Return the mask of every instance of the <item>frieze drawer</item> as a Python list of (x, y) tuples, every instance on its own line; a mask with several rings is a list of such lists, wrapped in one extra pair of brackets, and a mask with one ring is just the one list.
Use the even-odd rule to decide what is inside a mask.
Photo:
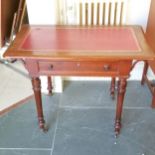
[(107, 76), (107, 73), (112, 74), (118, 72), (118, 63), (116, 62), (109, 62), (91, 61), (93, 62), (87, 61), (89, 62), (81, 61), (73, 61), (69, 62), (53, 61), (39, 61), (39, 70), (40, 74), (45, 74), (50, 73), (54, 75), (60, 75), (58, 74), (65, 75), (71, 75), (69, 74), (76, 75), (99, 75), (106, 74)]

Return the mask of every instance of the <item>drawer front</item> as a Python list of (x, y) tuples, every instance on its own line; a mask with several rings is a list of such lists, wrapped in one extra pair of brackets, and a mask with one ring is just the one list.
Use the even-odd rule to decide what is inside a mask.
[(65, 62), (51, 61), (53, 62), (47, 61), (39, 61), (39, 70), (40, 74), (50, 74), (50, 73), (54, 75), (95, 75), (101, 75), (99, 74), (108, 75), (106, 74), (110, 75), (118, 72), (118, 63), (116, 62), (102, 62), (98, 61), (88, 62), (79, 61), (75, 62), (76, 61), (69, 62)]

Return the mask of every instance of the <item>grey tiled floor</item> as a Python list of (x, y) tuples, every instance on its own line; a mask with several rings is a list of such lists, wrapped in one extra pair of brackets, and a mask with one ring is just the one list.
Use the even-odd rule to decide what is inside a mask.
[(43, 133), (38, 129), (34, 99), (31, 100), (14, 110), (13, 110), (0, 118), (0, 155), (105, 155), (155, 155), (155, 124), (154, 120), (155, 116), (155, 110), (150, 108), (151, 98), (150, 92), (146, 86), (141, 86), (139, 82), (128, 82), (128, 86), (124, 103), (123, 120), (122, 119), (123, 125), (120, 136), (116, 139), (114, 136), (114, 121), (116, 100), (112, 101), (109, 95), (109, 82), (65, 82), (65, 89), (63, 94), (55, 94), (51, 96), (43, 96), (44, 115), (49, 129), (48, 133)]

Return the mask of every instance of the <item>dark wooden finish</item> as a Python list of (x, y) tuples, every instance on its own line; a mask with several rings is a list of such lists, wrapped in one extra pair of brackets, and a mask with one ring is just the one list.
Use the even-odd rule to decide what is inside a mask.
[(110, 92), (110, 94), (113, 100), (115, 97), (115, 83), (116, 81), (114, 77), (113, 77), (111, 81)]
[(70, 61), (72, 62), (64, 61), (51, 61), (40, 60), (39, 62), (38, 60), (38, 65), (39, 73), (42, 75), (50, 75), (52, 72), (52, 75), (60, 75), (58, 74), (65, 75), (78, 75), (76, 76), (83, 74), (83, 75), (92, 76), (95, 74), (97, 75), (95, 76), (105, 75), (107, 76), (119, 74), (119, 70), (118, 70), (120, 61), (119, 63), (119, 61), (112, 62), (110, 61), (101, 62), (103, 61), (93, 61), (95, 62), (89, 61)]
[(17, 17), (17, 13), (14, 13), (13, 23), (12, 24), (10, 36), (9, 41), (10, 44), (13, 40), (13, 36), (15, 31), (15, 24)]
[(142, 78), (141, 81), (142, 86), (143, 85), (145, 81), (145, 77), (147, 73), (148, 67), (148, 63), (146, 62), (144, 62), (144, 66)]
[[(155, 53), (155, 1), (153, 0), (151, 2), (151, 3), (149, 15), (146, 31), (146, 34), (145, 35), (147, 40), (149, 44)], [(151, 103), (152, 108), (155, 108), (155, 87), (152, 83), (148, 78), (147, 75), (148, 67), (149, 65), (155, 75), (155, 60), (151, 61), (145, 61), (144, 64), (143, 74), (142, 77), (141, 84), (145, 84), (143, 83), (146, 82), (151, 92), (152, 96), (152, 105)]]
[(14, 14), (16, 11), (18, 7), (19, 0), (0, 0), (0, 47), (2, 47), (5, 43), (6, 39), (8, 39), (10, 35), (11, 31), (12, 21), (13, 23)]
[[(9, 39), (12, 37), (13, 32), (19, 30), (19, 26), (24, 23), (28, 23), (28, 18), (26, 6), (26, 1), (24, 0), (0, 0), (0, 47), (4, 46), (5, 42), (10, 40)], [(23, 8), (21, 8), (19, 2), (23, 3), (24, 4)]]
[(153, 90), (152, 100), (151, 107), (154, 108), (155, 108), (155, 92), (153, 87)]
[(52, 85), (52, 81), (50, 80), (52, 80), (50, 76), (48, 76), (47, 81), (48, 83), (48, 87), (47, 87), (49, 95), (52, 94), (52, 87), (53, 89)]
[(42, 131), (46, 131), (45, 122), (43, 114), (42, 102), (41, 97), (41, 83), (39, 78), (37, 77), (32, 77), (32, 83), (34, 92), (35, 98), (37, 104), (36, 104), (38, 115), (38, 119), (40, 128), (44, 130)]
[(37, 104), (36, 103), (37, 106), (38, 116), (40, 128), (43, 128), (44, 124), (43, 114), (42, 110), (41, 95), (41, 84), (39, 83), (41, 83), (39, 78), (37, 77), (32, 77), (32, 83), (35, 97)]
[[(126, 80), (129, 76), (132, 65), (132, 61), (136, 59), (139, 60), (151, 60), (154, 55), (150, 48), (145, 40), (141, 27), (137, 26), (131, 26), (123, 27), (123, 29), (130, 28), (134, 36), (137, 46), (135, 50), (131, 52), (131, 50), (121, 50), (122, 43), (119, 50), (104, 50), (104, 46), (101, 44), (96, 45), (99, 39), (98, 35), (106, 29), (106, 32), (108, 27), (94, 27), (87, 26), (83, 27), (79, 26), (59, 26), (55, 27), (47, 26), (42, 26), (38, 27), (32, 26), (23, 26), (12, 45), (8, 49), (4, 55), (4, 57), (9, 57), (14, 58), (21, 59), (25, 62), (25, 66), (27, 69), (32, 79), (33, 88), (35, 96), (38, 115), (39, 124), (40, 128), (45, 129), (45, 125), (44, 121), (42, 103), (41, 98), (40, 83), (39, 76), (42, 75), (50, 76), (54, 75), (89, 76), (103, 76), (118, 77), (120, 81), (118, 84), (119, 85), (117, 97), (116, 115), (115, 122), (115, 131), (117, 135), (120, 131), (121, 127), (121, 118), (123, 106), (123, 101), (125, 93), (126, 87)], [(51, 41), (48, 45), (44, 41), (45, 47), (49, 46), (53, 49), (46, 49), (40, 47), (40, 41), (36, 46), (34, 43), (38, 38), (33, 38), (31, 35), (31, 39), (27, 41), (26, 37), (32, 33), (33, 27), (39, 33), (43, 35), (39, 37), (42, 38), (44, 36), (41, 32), (45, 31), (42, 29), (47, 29), (48, 34), (45, 35), (46, 39), (50, 40), (47, 35), (51, 35), (58, 34), (55, 36), (57, 46), (57, 39), (61, 39), (61, 45), (54, 47), (54, 50), (51, 46)], [(88, 42), (88, 46), (82, 45), (78, 38), (84, 33), (88, 36), (94, 32), (95, 29), (95, 34), (93, 33), (93, 36), (96, 40), (94, 45), (90, 46), (89, 41), (92, 42), (92, 37), (84, 37), (82, 38), (84, 42)], [(63, 31), (67, 31), (70, 30), (74, 32), (74, 37), (73, 39), (71, 33), (65, 33), (64, 40), (62, 40), (63, 36)], [(116, 27), (110, 27), (110, 32), (113, 31), (111, 34), (114, 36), (114, 31), (116, 34)], [(49, 34), (51, 28), (57, 30), (57, 33)], [(81, 33), (75, 33), (77, 29), (80, 29)], [(94, 50), (99, 49), (98, 45), (102, 46), (102, 50)], [(74, 39), (78, 42), (71, 44)], [(90, 47), (93, 48), (95, 47), (95, 49), (90, 49)], [(119, 30), (117, 26), (117, 33)], [(88, 49), (82, 49), (82, 47), (86, 48)], [(115, 44), (118, 40), (117, 37)], [(66, 44), (63, 43), (67, 40)], [(108, 36), (106, 39), (110, 39)], [(55, 43), (54, 39), (52, 43)], [(59, 38), (59, 33), (61, 37)], [(124, 37), (123, 41), (126, 39)], [(99, 30), (102, 28), (102, 31)], [(120, 38), (120, 34), (118, 37)], [(42, 47), (43, 41), (41, 45)], [(62, 46), (60, 50), (60, 46)]]
[(118, 85), (119, 83), (118, 88), (118, 93), (117, 102), (116, 115), (115, 120), (116, 118), (115, 123), (115, 129), (116, 137), (119, 133), (121, 128), (121, 116), (123, 107), (123, 103), (124, 97), (126, 90), (127, 80), (126, 78), (123, 78), (119, 79)]

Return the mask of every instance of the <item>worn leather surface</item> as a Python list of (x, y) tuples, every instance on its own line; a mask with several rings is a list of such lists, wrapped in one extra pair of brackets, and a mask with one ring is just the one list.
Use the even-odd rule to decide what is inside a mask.
[(91, 52), (100, 51), (106, 51), (104, 52), (112, 51), (123, 52), (127, 51), (129, 52), (140, 51), (140, 48), (137, 41), (134, 33), (131, 28), (125, 27), (126, 28), (117, 27), (113, 28), (109, 27), (91, 28), (79, 28), (73, 27), (75, 28), (43, 27), (34, 27), (29, 30), (20, 47), (20, 49), (27, 50), (38, 50), (63, 51), (68, 51), (68, 52), (73, 50), (78, 52), (82, 50)]

